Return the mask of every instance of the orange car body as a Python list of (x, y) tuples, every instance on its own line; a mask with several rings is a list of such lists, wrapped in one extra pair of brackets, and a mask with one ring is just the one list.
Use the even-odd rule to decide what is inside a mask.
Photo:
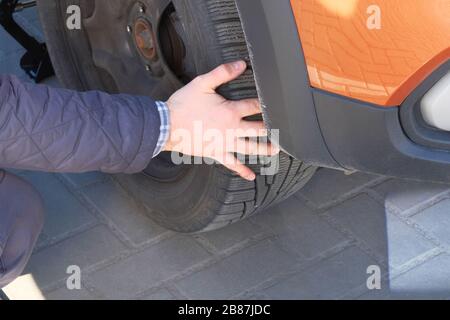
[(450, 58), (450, 0), (290, 0), (301, 39), (311, 86), (341, 95), (387, 107), (400, 105), (413, 90), (436, 69)]

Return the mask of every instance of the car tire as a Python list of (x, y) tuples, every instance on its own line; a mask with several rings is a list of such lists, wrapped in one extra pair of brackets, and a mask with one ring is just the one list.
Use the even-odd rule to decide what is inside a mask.
[[(56, 74), (64, 86), (79, 90), (98, 89), (114, 93), (146, 94), (158, 99), (165, 99), (180, 86), (199, 74), (205, 73), (220, 64), (240, 59), (249, 61), (247, 47), (238, 12), (234, 0), (174, 0), (171, 5), (170, 19), (174, 19), (172, 9), (180, 21), (171, 28), (183, 29), (180, 38), (189, 61), (183, 61), (183, 76), (179, 70), (179, 58), (166, 57), (166, 62), (172, 59), (178, 66), (165, 71), (180, 79), (180, 84), (159, 86), (150, 81), (129, 86), (124, 82), (133, 82), (132, 77), (119, 82), (117, 74), (107, 68), (104, 61), (99, 61), (96, 51), (99, 42), (110, 33), (116, 33), (114, 41), (123, 36), (120, 32), (127, 33), (128, 20), (137, 14), (132, 12), (135, 2), (126, 0), (70, 0), (39, 0), (38, 4), (45, 36)], [(277, 173), (272, 175), (260, 175), (263, 164), (251, 165), (257, 174), (255, 182), (246, 181), (219, 165), (191, 165), (173, 169), (177, 174), (165, 175), (167, 155), (154, 159), (148, 171), (133, 175), (114, 175), (121, 186), (144, 207), (148, 216), (161, 225), (172, 230), (185, 233), (203, 232), (223, 227), (251, 216), (292, 195), (305, 185), (316, 171), (315, 167), (293, 158), (282, 152), (279, 157), (279, 167)], [(220, 93), (230, 100), (258, 97), (251, 65), (242, 77), (220, 88)], [(78, 4), (82, 12), (83, 22), (81, 30), (70, 30), (66, 27), (67, 9), (68, 4)], [(109, 14), (115, 18), (103, 16), (103, 28), (97, 27), (100, 23), (93, 20), (99, 13), (101, 7), (104, 15)], [(141, 0), (147, 8), (165, 1), (160, 0)], [(164, 32), (157, 30), (158, 44), (162, 45)], [(133, 52), (139, 62), (143, 62), (139, 52)], [(158, 23), (162, 26), (164, 22), (165, 16)], [(158, 86), (158, 90), (151, 90), (153, 86)], [(117, 24), (123, 24), (119, 31)], [(124, 47), (130, 47), (128, 42)]]

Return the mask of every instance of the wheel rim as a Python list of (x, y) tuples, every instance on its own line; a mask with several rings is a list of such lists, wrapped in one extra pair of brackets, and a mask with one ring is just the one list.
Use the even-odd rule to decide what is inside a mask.
[[(194, 63), (186, 48), (186, 36), (172, 0), (145, 0), (141, 1), (125, 0), (85, 0), (91, 3), (91, 13), (83, 21), (85, 31), (88, 37), (91, 49), (92, 60), (95, 66), (110, 78), (105, 83), (113, 83), (115, 88), (106, 88), (111, 91), (140, 95), (146, 95), (158, 100), (167, 100), (170, 95), (192, 79), (195, 75)], [(185, 174), (188, 166), (177, 166), (172, 163), (169, 155), (163, 154), (152, 161), (144, 173), (160, 181), (172, 181)]]

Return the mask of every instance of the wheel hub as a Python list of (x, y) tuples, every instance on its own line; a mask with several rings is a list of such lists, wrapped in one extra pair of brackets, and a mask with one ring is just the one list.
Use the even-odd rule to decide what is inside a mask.
[[(98, 0), (92, 1), (84, 0), (92, 5), (91, 12), (84, 21), (85, 30), (88, 37), (91, 49), (93, 62), (98, 69), (102, 82), (108, 84), (109, 91), (141, 95), (147, 95), (157, 100), (164, 100), (169, 98), (171, 94), (195, 77), (196, 73), (194, 59), (187, 51), (188, 38), (178, 15), (175, 4), (170, 0)], [(178, 178), (186, 172), (187, 168), (183, 165), (179, 166), (173, 164), (170, 157), (164, 153), (151, 162), (149, 166), (144, 172), (148, 175), (162, 181), (170, 181)]]
[[(169, 0), (153, 0), (149, 1), (135, 2), (129, 9), (127, 29), (129, 46), (135, 49), (136, 54), (140, 57), (142, 68), (155, 77), (162, 77), (169, 72), (183, 84), (191, 80), (188, 74), (192, 74), (191, 57), (187, 57), (186, 52), (184, 31), (182, 27), (174, 7)], [(163, 8), (157, 8), (162, 3), (164, 3)]]
[(134, 25), (134, 29), (133, 34), (135, 43), (138, 50), (142, 56), (146, 59), (150, 60), (154, 60), (157, 54), (156, 51), (156, 38), (152, 28), (151, 24), (142, 18), (138, 18)]

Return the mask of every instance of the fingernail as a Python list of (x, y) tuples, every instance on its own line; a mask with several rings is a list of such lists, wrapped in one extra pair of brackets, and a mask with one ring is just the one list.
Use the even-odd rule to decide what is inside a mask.
[(243, 61), (237, 61), (233, 63), (232, 64), (233, 68), (238, 71), (242, 70), (246, 65)]
[(256, 179), (256, 175), (253, 173), (251, 174), (249, 174), (246, 178), (247, 180), (254, 181)]

